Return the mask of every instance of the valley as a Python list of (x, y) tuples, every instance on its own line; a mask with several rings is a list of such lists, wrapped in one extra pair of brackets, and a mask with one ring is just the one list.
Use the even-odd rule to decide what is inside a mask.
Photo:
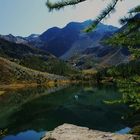
[(130, 133), (136, 135), (140, 135), (140, 83), (140, 44), (139, 40), (140, 34), (140, 17), (138, 13), (130, 20), (128, 20), (126, 24), (120, 28), (100, 23), (94, 31), (86, 33), (82, 30), (90, 25), (94, 21), (90, 20), (82, 22), (71, 22), (62, 28), (54, 27), (49, 29), (41, 34), (32, 34), (27, 37), (8, 35), (0, 35), (0, 113), (0, 130), (7, 129), (6, 136), (2, 135), (1, 140), (22, 139), (23, 136), (26, 140), (30, 139), (39, 140), (45, 133), (45, 131), (50, 131), (62, 124), (67, 123), (82, 126), (101, 131), (123, 134)]

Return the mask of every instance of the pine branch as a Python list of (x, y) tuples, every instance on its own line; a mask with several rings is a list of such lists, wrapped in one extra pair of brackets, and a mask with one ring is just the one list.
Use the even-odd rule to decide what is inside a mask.
[(140, 13), (140, 5), (138, 5), (138, 6), (134, 8), (129, 11), (130, 14), (135, 13)]
[(124, 16), (126, 17), (121, 18), (119, 21), (120, 24), (123, 25), (127, 23), (129, 21), (131, 21), (129, 20), (133, 17), (128, 17)]
[(65, 6), (74, 5), (75, 5), (82, 2), (87, 1), (85, 0), (62, 0), (58, 2), (54, 3), (50, 2), (50, 0), (47, 0), (46, 5), (49, 9), (49, 11), (51, 11), (55, 9), (58, 10), (65, 7)]
[(86, 32), (90, 32), (94, 29), (95, 29), (98, 24), (105, 18), (110, 14), (115, 11), (115, 7), (117, 3), (119, 0), (112, 0), (112, 1), (101, 13), (91, 25), (84, 30)]
[(140, 22), (140, 5), (138, 5), (138, 6), (132, 9), (128, 12), (129, 14), (130, 15), (126, 17), (126, 16), (122, 18), (119, 20), (120, 24), (124, 25), (125, 24), (128, 22), (132, 22), (137, 21), (135, 22)]

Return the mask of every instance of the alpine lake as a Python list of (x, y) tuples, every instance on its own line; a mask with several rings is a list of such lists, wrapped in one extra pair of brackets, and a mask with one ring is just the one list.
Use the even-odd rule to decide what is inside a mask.
[(33, 88), (26, 88), (14, 91), (8, 91), (0, 96), (0, 127), (1, 135), (0, 140), (38, 140), (48, 131), (52, 130), (56, 127), (65, 123), (76, 124), (74, 125), (84, 126), (93, 129), (104, 131), (108, 131), (118, 133), (126, 133), (130, 131), (129, 122), (124, 119), (131, 111), (128, 106), (122, 103), (110, 103), (121, 99), (122, 95), (117, 89), (114, 85), (102, 85), (98, 86), (90, 84), (79, 84), (77, 85), (62, 86), (50, 87), (41, 87), (41, 86)]

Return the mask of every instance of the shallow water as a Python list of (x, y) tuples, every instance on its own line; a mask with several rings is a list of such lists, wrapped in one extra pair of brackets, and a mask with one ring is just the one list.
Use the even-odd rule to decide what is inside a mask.
[(69, 123), (81, 126), (85, 126), (90, 128), (104, 131), (117, 132), (127, 127), (126, 122), (121, 118), (124, 116), (130, 111), (126, 105), (122, 104), (107, 104), (103, 101), (118, 100), (121, 98), (121, 95), (114, 86), (97, 86), (99, 87), (91, 86), (85, 86), (81, 85), (79, 86), (72, 86), (61, 88), (63, 87), (57, 87), (53, 89), (47, 89), (43, 87), (34, 88), (30, 88), (22, 90), (19, 90), (14, 92), (10, 91), (6, 94), (2, 95), (0, 98), (0, 128), (3, 129), (7, 128), (8, 130), (5, 137), (1, 138), (3, 140), (32, 140), (30, 139), (39, 140), (44, 134), (44, 132), (51, 130), (60, 125), (64, 123)]
[(10, 135), (3, 138), (3, 140), (40, 140), (40, 138), (46, 133), (44, 132), (37, 132), (33, 130), (29, 130), (27, 131), (18, 133), (17, 135)]

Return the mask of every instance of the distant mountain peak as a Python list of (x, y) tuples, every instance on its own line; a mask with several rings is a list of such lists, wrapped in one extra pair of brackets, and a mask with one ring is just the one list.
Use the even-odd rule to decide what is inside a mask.
[(75, 44), (79, 45), (79, 50), (84, 49), (82, 48), (87, 48), (91, 46), (96, 46), (96, 44), (98, 44), (100, 40), (104, 35), (109, 34), (116, 31), (119, 28), (113, 27), (115, 26), (106, 25), (102, 23), (100, 23), (98, 27), (92, 32), (88, 34), (83, 32), (82, 31), (94, 21), (90, 20), (87, 20), (83, 22), (72, 22), (68, 23), (65, 27), (61, 28), (57, 27), (53, 27), (47, 30), (40, 35), (36, 34), (32, 34), (29, 36), (24, 38), (22, 37), (15, 37), (12, 35), (8, 35), (3, 37), (7, 39), (7, 40), (12, 41), (18, 43), (27, 43), (35, 47), (40, 48), (49, 52), (58, 57), (60, 57), (69, 51), (74, 45), (76, 48)]
[(27, 37), (29, 38), (35, 38), (39, 37), (39, 34), (32, 34)]
[[(81, 45), (85, 44), (85, 47), (84, 46), (80, 48), (82, 48), (89, 47), (89, 41), (96, 44), (97, 42), (97, 40), (99, 40), (106, 34), (114, 32), (119, 28), (113, 26), (107, 25), (102, 24), (104, 23), (100, 23), (100, 24), (95, 31), (91, 32), (92, 33), (87, 34), (83, 32), (82, 31), (94, 21), (91, 20), (87, 20), (83, 22), (71, 22), (69, 23), (63, 28), (54, 27), (49, 29), (39, 36), (39, 37), (44, 43), (45, 44), (41, 47), (44, 49), (50, 52), (56, 56), (59, 57), (63, 55), (68, 51), (69, 51), (74, 44), (79, 40), (81, 40), (81, 42), (83, 42)], [(85, 42), (87, 42), (87, 45), (84, 43)], [(79, 44), (80, 46), (80, 41)]]

